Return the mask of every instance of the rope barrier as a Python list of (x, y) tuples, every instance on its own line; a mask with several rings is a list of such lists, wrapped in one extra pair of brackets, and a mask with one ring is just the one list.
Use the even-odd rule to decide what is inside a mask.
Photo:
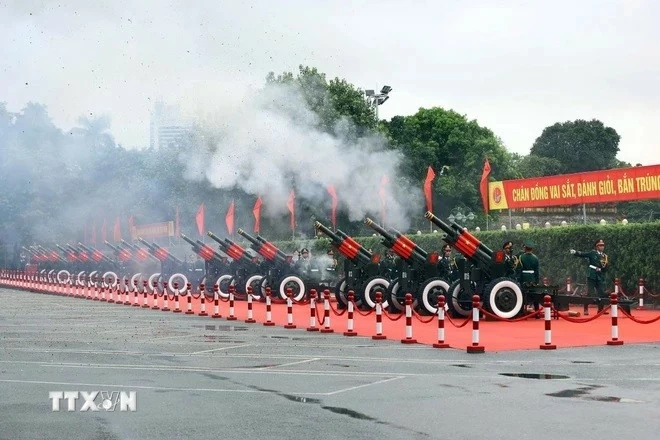
[(584, 323), (592, 321), (608, 312), (609, 308), (608, 306), (594, 315), (588, 318), (581, 319), (570, 317), (566, 314), (563, 314), (553, 308), (556, 316), (567, 321), (575, 323)]
[(660, 315), (652, 319), (646, 320), (642, 320), (633, 316), (627, 312), (626, 311), (625, 309), (621, 308), (620, 310), (623, 315), (630, 319), (634, 322), (640, 324), (650, 324), (655, 322), (660, 321)]
[(422, 318), (422, 314), (421, 316), (413, 307), (413, 316), (420, 322), (424, 324), (430, 323), (432, 321), (437, 318), (437, 314), (438, 313), (434, 314), (428, 318)]

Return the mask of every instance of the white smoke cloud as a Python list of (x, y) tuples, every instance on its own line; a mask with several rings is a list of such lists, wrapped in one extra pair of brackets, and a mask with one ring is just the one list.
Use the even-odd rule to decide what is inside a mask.
[[(387, 140), (377, 134), (350, 142), (345, 136), (334, 136), (320, 130), (318, 116), (310, 110), (303, 96), (295, 86), (283, 85), (270, 85), (257, 93), (248, 90), (240, 99), (230, 99), (236, 106), (226, 105), (203, 118), (194, 157), (183, 157), (186, 178), (197, 179), (203, 174), (213, 187), (224, 189), (239, 188), (249, 194), (261, 196), (264, 202), (263, 208), (265, 215), (281, 215), (287, 212), (286, 203), (294, 181), (297, 203), (303, 201), (316, 207), (329, 201), (327, 186), (335, 186), (341, 210), (347, 212), (351, 220), (358, 221), (369, 215), (380, 219), (381, 205), (381, 179), (387, 175), (389, 182), (383, 193), (386, 209), (386, 221), (390, 225), (404, 230), (408, 225), (411, 212), (419, 211), (422, 205), (420, 191), (409, 187), (397, 178), (402, 157), (398, 151), (387, 149)], [(338, 123), (345, 127), (351, 123), (344, 118)]]

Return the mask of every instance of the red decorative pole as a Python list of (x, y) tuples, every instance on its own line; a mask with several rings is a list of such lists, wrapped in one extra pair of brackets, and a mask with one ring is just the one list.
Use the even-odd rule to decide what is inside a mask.
[(293, 320), (292, 301), (292, 289), (287, 287), (286, 292), (287, 300), (286, 298), (287, 310), (287, 324), (283, 327), (286, 329), (295, 329), (296, 327)]
[(438, 342), (433, 344), (433, 348), (449, 348), (449, 344), (445, 343), (445, 312), (446, 300), (444, 295), (439, 295), (438, 298), (437, 312), (438, 320)]
[(473, 322), (472, 341), (472, 345), (467, 347), (467, 353), (484, 353), (486, 347), (479, 345), (479, 313), (480, 299), (479, 295), (473, 295), (472, 300), (473, 309), (472, 318)]
[(310, 313), (309, 326), (306, 330), (311, 332), (315, 331), (319, 331), (319, 329), (316, 325), (316, 305), (317, 293), (316, 289), (310, 289)]
[(416, 339), (413, 339), (412, 318), (412, 295), (409, 293), (405, 293), (405, 313), (406, 321), (405, 334), (405, 338), (401, 340), (402, 343), (407, 344), (412, 344), (417, 343)]
[(618, 299), (616, 293), (612, 293), (610, 296), (611, 312), (611, 340), (607, 340), (607, 345), (612, 345), (614, 346), (623, 345), (623, 341), (618, 339)]
[(215, 318), (221, 318), (221, 316), (219, 312), (219, 286), (216, 282), (213, 287), (214, 293), (214, 312), (212, 316), (210, 317)]
[(551, 310), (552, 304), (550, 295), (545, 295), (543, 304), (544, 310), (544, 324), (545, 328), (544, 335), (544, 344), (540, 345), (540, 349), (546, 350), (557, 349), (556, 345), (552, 344), (551, 339)]
[(266, 302), (266, 321), (262, 324), (265, 326), (274, 326), (275, 324), (272, 320), (271, 299), (271, 293), (272, 295), (271, 287), (267, 286), (265, 290)]
[(247, 318), (244, 323), (256, 323), (256, 321), (253, 317), (253, 297), (252, 299), (253, 290), (252, 286), (248, 286), (247, 289)]
[(329, 304), (330, 293), (329, 289), (325, 289), (324, 292), (324, 328), (320, 329), (320, 333), (333, 333), (334, 331), (330, 326), (330, 302)]
[(347, 317), (347, 330), (342, 334), (345, 336), (357, 336), (357, 332), (354, 331), (354, 299), (355, 295), (353, 290), (349, 290), (348, 294)]
[(382, 293), (378, 290), (375, 295), (376, 305), (375, 309), (376, 323), (376, 334), (372, 336), (372, 339), (377, 340), (383, 340), (387, 338), (382, 332), (383, 331), (382, 316)]

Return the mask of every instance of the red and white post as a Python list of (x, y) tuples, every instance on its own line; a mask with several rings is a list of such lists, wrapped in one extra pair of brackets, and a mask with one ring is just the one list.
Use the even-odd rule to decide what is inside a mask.
[(617, 346), (619, 345), (623, 345), (623, 341), (619, 339), (618, 328), (618, 297), (616, 293), (612, 293), (610, 296), (611, 312), (611, 340), (607, 340), (607, 345)]
[(472, 336), (472, 344), (469, 346), (467, 346), (467, 353), (484, 353), (486, 347), (479, 345), (479, 315), (480, 299), (479, 295), (473, 295), (472, 300), (473, 311), (472, 316), (473, 325)]
[(316, 305), (317, 293), (316, 289), (310, 289), (310, 312), (309, 325), (306, 330), (312, 332), (319, 331), (319, 329), (316, 325)]
[(405, 338), (401, 339), (401, 343), (408, 344), (413, 344), (417, 343), (417, 340), (413, 338), (412, 317), (412, 295), (409, 293), (405, 293), (405, 316), (406, 320), (405, 325)]
[[(148, 301), (148, 282), (147, 280), (143, 280), (143, 301), (142, 308), (149, 308)], [(139, 281), (135, 280), (135, 289), (138, 290), (138, 282)]]
[(355, 295), (353, 290), (349, 290), (348, 294), (347, 315), (347, 330), (342, 334), (345, 336), (357, 336), (357, 332), (354, 331), (354, 301)]
[(209, 315), (206, 311), (205, 296), (205, 286), (202, 282), (199, 286), (200, 294), (200, 311), (197, 316), (201, 316), (204, 317)]
[(383, 334), (382, 313), (383, 312), (382, 305), (382, 293), (378, 290), (375, 295), (375, 301), (376, 305), (375, 309), (376, 325), (376, 334), (372, 336), (372, 339), (377, 340), (383, 340), (388, 338)]
[(438, 298), (437, 310), (438, 324), (438, 333), (437, 337), (439, 342), (433, 344), (433, 348), (449, 348), (449, 344), (445, 343), (445, 312), (446, 300), (444, 295), (439, 295)]
[(213, 288), (214, 292), (214, 312), (212, 316), (210, 317), (218, 319), (222, 317), (219, 312), (219, 286), (218, 284), (214, 284)]
[(151, 308), (152, 310), (156, 310), (160, 309), (160, 308), (158, 304), (158, 282), (159, 281), (155, 280), (152, 284), (153, 292), (153, 304)]
[(228, 288), (229, 294), (229, 315), (226, 319), (230, 321), (237, 320), (237, 318), (235, 315), (235, 305), (234, 301), (235, 287), (234, 285), (230, 285)]
[(256, 323), (256, 321), (253, 316), (253, 290), (252, 286), (248, 286), (247, 289), (247, 317), (245, 321), (243, 322), (248, 323)]
[(571, 294), (572, 292), (572, 279), (571, 277), (567, 277), (566, 280), (566, 290), (567, 294)]
[(320, 333), (332, 333), (335, 331), (329, 326), (331, 325), (330, 320), (330, 303), (329, 301), (330, 297), (330, 293), (329, 289), (324, 289), (324, 316), (323, 320), (324, 326), (320, 331)]
[(180, 313), (181, 311), (180, 307), (179, 294), (178, 282), (174, 282), (173, 284), (174, 290), (173, 288), (174, 292), (175, 308), (173, 310), (174, 313)]
[(188, 282), (186, 286), (187, 290), (186, 294), (187, 308), (185, 314), (187, 315), (191, 315), (195, 313), (192, 309), (192, 286), (190, 282)]
[(638, 300), (639, 302), (637, 307), (636, 308), (637, 310), (641, 310), (645, 309), (644, 300), (644, 298), (645, 282), (643, 278), (638, 279)]
[(556, 345), (552, 344), (551, 329), (551, 310), (552, 304), (550, 295), (545, 295), (543, 304), (544, 310), (544, 344), (540, 345), (540, 349), (548, 350), (557, 349)]
[(163, 290), (164, 306), (161, 311), (167, 312), (171, 311), (170, 310), (168, 306), (169, 302), (168, 288), (168, 284), (167, 282), (163, 282)]
[(294, 329), (297, 327), (294, 323), (293, 317), (292, 302), (292, 289), (287, 287), (286, 292), (287, 300), (286, 298), (287, 310), (287, 324), (283, 327), (286, 329)]
[(274, 326), (275, 324), (272, 320), (271, 300), (271, 296), (272, 292), (270, 287), (266, 287), (265, 291), (266, 301), (266, 321), (262, 324), (265, 326)]

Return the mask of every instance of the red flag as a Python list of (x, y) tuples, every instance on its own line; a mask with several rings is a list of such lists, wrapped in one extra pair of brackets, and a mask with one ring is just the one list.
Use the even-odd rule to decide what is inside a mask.
[(480, 185), (480, 190), (482, 203), (485, 214), (488, 215), (489, 208), (488, 187), (488, 177), (490, 173), (491, 169), (490, 163), (487, 158), (484, 164)]
[(97, 235), (96, 224), (94, 220), (92, 227), (91, 235), (90, 240), (91, 244), (96, 244), (96, 239)]
[(262, 200), (261, 197), (258, 197), (253, 208), (253, 214), (255, 219), (254, 228), (254, 232), (258, 234), (260, 233), (260, 212), (262, 204)]
[(176, 237), (180, 237), (180, 217), (179, 208), (177, 205), (175, 215), (175, 235)]
[(291, 190), (287, 201), (287, 205), (288, 209), (291, 214), (290, 225), (292, 231), (295, 231), (295, 191)]
[(336, 211), (338, 203), (337, 198), (337, 196), (335, 188), (332, 184), (327, 187), (327, 190), (330, 195), (332, 200), (331, 205), (331, 222), (333, 226), (334, 229), (336, 229)]
[(226, 220), (226, 224), (227, 230), (229, 235), (232, 235), (234, 230), (234, 221), (235, 205), (234, 200), (232, 200), (228, 209), (225, 220)]
[(104, 219), (101, 230), (102, 238), (103, 242), (107, 241), (107, 221), (105, 217)]
[(199, 207), (196, 216), (196, 222), (199, 234), (202, 236), (204, 235), (204, 224), (205, 210), (205, 206), (203, 202)]
[(426, 207), (427, 211), (432, 211), (432, 182), (436, 175), (434, 171), (430, 165), (427, 171), (427, 175), (424, 184), (424, 191), (426, 202)]
[(381, 225), (385, 226), (386, 208), (386, 204), (387, 186), (389, 182), (389, 179), (387, 175), (383, 175), (381, 179), (379, 192), (381, 208)]
[(113, 234), (113, 238), (115, 242), (119, 242), (122, 238), (121, 234), (121, 230), (120, 217), (117, 217), (115, 222)]

